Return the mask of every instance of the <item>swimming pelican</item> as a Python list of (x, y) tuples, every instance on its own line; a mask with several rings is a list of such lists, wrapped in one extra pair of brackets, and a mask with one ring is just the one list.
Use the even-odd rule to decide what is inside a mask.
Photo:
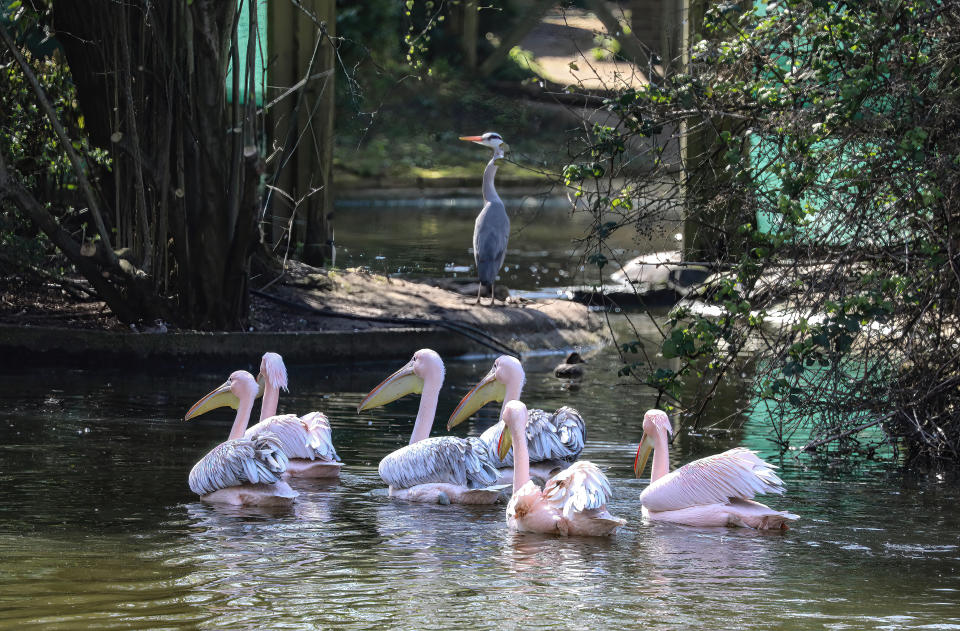
[[(278, 438), (270, 432), (244, 432), (258, 392), (257, 382), (250, 373), (243, 371), (233, 372), (226, 382), (196, 403), (190, 411), (212, 406), (208, 409), (229, 405), (236, 408), (237, 412), (228, 440), (215, 447), (194, 466), (189, 475), (189, 487), (206, 502), (251, 506), (274, 506), (289, 505), (298, 495), (282, 478), (287, 462)], [(188, 413), (185, 420), (197, 415)]]
[(644, 514), (651, 519), (693, 526), (740, 526), (761, 529), (786, 529), (788, 522), (799, 519), (797, 515), (772, 509), (751, 499), (756, 495), (770, 493), (782, 494), (784, 489), (782, 481), (773, 471), (774, 467), (763, 461), (750, 449), (736, 448), (691, 462), (669, 473), (668, 438), (672, 433), (672, 426), (665, 412), (653, 408), (645, 413), (643, 424), (643, 434), (634, 464), (635, 476), (640, 477), (652, 450), (653, 460), (650, 485), (640, 494)]
[(480, 136), (463, 136), (460, 140), (473, 142), (492, 149), (493, 155), (484, 170), (482, 181), (482, 191), (484, 206), (476, 219), (473, 240), (473, 247), (479, 282), (477, 298), (474, 304), (479, 304), (483, 285), (490, 285), (491, 299), (490, 306), (495, 305), (495, 282), (497, 274), (504, 260), (510, 231), (510, 222), (503, 203), (494, 186), (494, 180), (498, 167), (497, 160), (504, 158), (508, 146), (497, 132), (487, 132)]
[(476, 438), (462, 438), (450, 436), (429, 437), (444, 376), (444, 367), (439, 355), (431, 349), (421, 349), (415, 353), (410, 361), (371, 391), (358, 406), (358, 412), (387, 404), (407, 394), (422, 393), (418, 412), (409, 445), (395, 451), (380, 460), (379, 475), (389, 486), (389, 496), (418, 502), (477, 504), (493, 504), (499, 497), (499, 489), (488, 488), (497, 481), (497, 471), (490, 459), (485, 445)]
[(277, 415), (280, 388), (287, 391), (287, 372), (281, 356), (273, 352), (266, 352), (262, 358), (258, 380), (264, 389), (259, 423), (250, 428), (247, 432), (267, 430), (276, 435), (289, 461), (286, 472), (290, 477), (321, 478), (338, 478), (342, 466), (331, 439), (331, 427), (328, 419), (323, 413), (315, 411), (299, 416), (292, 414)]
[(498, 449), (501, 456), (505, 456), (513, 441), (514, 461), (513, 493), (506, 512), (508, 526), (515, 531), (568, 535), (598, 536), (613, 535), (626, 521), (612, 516), (605, 506), (612, 496), (608, 480), (596, 465), (587, 461), (579, 461), (547, 481), (543, 491), (530, 479), (526, 433), (528, 410), (522, 402), (513, 399), (507, 403), (502, 414), (506, 429), (501, 436)]
[[(585, 443), (585, 423), (578, 411), (565, 405), (551, 415), (540, 409), (530, 410), (526, 434), (528, 439), (532, 473), (544, 479), (573, 462), (579, 457)], [(464, 421), (489, 401), (503, 401), (501, 417), (508, 401), (519, 400), (526, 375), (519, 360), (504, 354), (496, 360), (488, 374), (462, 399), (448, 421), (448, 429)], [(498, 453), (498, 446), (504, 426), (502, 418), (498, 423), (481, 433), (480, 439), (485, 444), (496, 467), (501, 470), (499, 483), (508, 483), (512, 480), (514, 459), (512, 452), (501, 458)]]

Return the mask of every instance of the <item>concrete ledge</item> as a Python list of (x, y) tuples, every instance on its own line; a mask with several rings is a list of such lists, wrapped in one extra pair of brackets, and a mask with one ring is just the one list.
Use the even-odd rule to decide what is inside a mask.
[(168, 362), (215, 363), (246, 362), (268, 350), (281, 353), (288, 361), (300, 363), (336, 363), (380, 359), (407, 358), (417, 349), (428, 346), (445, 355), (453, 356), (473, 352), (480, 347), (461, 337), (439, 328), (380, 328), (353, 332), (331, 331), (305, 332), (219, 332), (181, 331), (156, 334), (64, 328), (0, 325), (0, 350), (8, 357), (21, 361), (45, 363), (64, 361), (74, 364), (96, 366), (105, 362), (134, 364), (146, 359)]
[[(145, 360), (175, 364), (187, 362), (199, 366), (207, 364), (221, 366), (225, 363), (245, 363), (267, 351), (280, 352), (289, 363), (334, 364), (409, 358), (417, 349), (430, 347), (446, 358), (474, 354), (495, 355), (494, 351), (468, 338), (441, 327), (384, 327), (350, 331), (275, 332), (222, 332), (176, 331), (164, 333), (146, 333), (30, 326), (0, 325), (0, 350), (8, 360), (21, 364), (66, 364), (96, 367), (109, 363), (115, 365), (135, 365)], [(600, 335), (553, 329), (516, 334), (507, 342), (518, 351), (597, 345), (603, 341)]]

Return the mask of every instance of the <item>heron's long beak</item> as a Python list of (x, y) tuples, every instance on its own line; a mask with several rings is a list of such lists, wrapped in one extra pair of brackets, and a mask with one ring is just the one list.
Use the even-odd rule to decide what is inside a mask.
[(458, 138), (461, 139), (459, 140), (472, 142), (482, 144), (483, 138), (482, 136), (463, 136)]
[(194, 404), (188, 411), (184, 417), (184, 420), (189, 420), (195, 417), (206, 413), (214, 409), (226, 406), (237, 409), (239, 405), (239, 399), (231, 390), (231, 383), (229, 380), (206, 395)]
[(654, 448), (653, 439), (645, 432), (644, 432), (641, 439), (634, 465), (634, 469), (635, 477), (639, 478), (644, 470), (648, 460)]
[(505, 397), (505, 385), (497, 380), (495, 376), (495, 370), (491, 369), (489, 373), (469, 392), (464, 397), (455, 409), (448, 421), (448, 430), (461, 423), (490, 401), (502, 402)]
[(501, 461), (505, 459), (512, 446), (512, 434), (507, 426), (505, 426), (498, 442), (498, 456)]
[(357, 409), (358, 413), (364, 410), (385, 405), (408, 394), (415, 393), (422, 393), (424, 380), (413, 372), (413, 363), (412, 361), (394, 373), (377, 386), (362, 400)]

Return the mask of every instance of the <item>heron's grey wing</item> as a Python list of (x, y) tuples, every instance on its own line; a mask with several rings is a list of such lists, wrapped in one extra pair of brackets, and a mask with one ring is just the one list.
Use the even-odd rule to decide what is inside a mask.
[(475, 223), (474, 240), (474, 252), (480, 280), (485, 283), (493, 282), (504, 260), (510, 232), (510, 223), (504, 207), (500, 200), (493, 200), (486, 203)]
[(261, 433), (232, 440), (225, 441), (206, 454), (191, 470), (188, 481), (191, 490), (199, 495), (205, 495), (224, 488), (250, 483), (275, 483), (280, 480), (288, 461), (277, 438), (269, 433)]
[(335, 461), (339, 460), (332, 443), (330, 426), (326, 416), (319, 412), (311, 412), (300, 417), (293, 414), (287, 414), (270, 417), (249, 428), (245, 433), (246, 437), (259, 433), (268, 432), (275, 435), (288, 458), (331, 460)]
[(544, 498), (555, 508), (563, 513), (565, 517), (571, 517), (574, 512), (604, 508), (612, 497), (612, 492), (607, 478), (595, 464), (587, 461), (579, 461), (554, 476), (546, 483), (543, 493)]
[(448, 436), (428, 438), (390, 453), (380, 462), (379, 471), (381, 478), (393, 488), (409, 488), (426, 483), (447, 483), (470, 488), (483, 488), (494, 484), (497, 479), (497, 471), (487, 455), (485, 446), (477, 438), (465, 439)]

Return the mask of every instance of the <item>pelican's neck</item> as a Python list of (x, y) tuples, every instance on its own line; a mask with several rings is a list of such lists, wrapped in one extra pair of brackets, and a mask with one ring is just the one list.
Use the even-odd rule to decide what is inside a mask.
[(667, 438), (663, 432), (656, 432), (654, 440), (654, 448), (651, 475), (651, 484), (669, 472), (669, 450)]
[(424, 380), (424, 384), (417, 416), (409, 444), (413, 444), (429, 437), (435, 416), (440, 390), (442, 386), (442, 376), (428, 375)]
[(504, 155), (496, 149), (494, 155), (488, 163), (483, 173), (482, 188), (483, 197), (485, 202), (489, 202), (494, 200), (501, 201), (495, 189), (494, 180), (498, 167), (497, 160)]
[(230, 433), (228, 440), (234, 440), (243, 437), (249, 421), (254, 401), (253, 397), (245, 397), (240, 400), (237, 410), (237, 414)]
[(268, 379), (264, 391), (261, 404), (260, 422), (277, 414), (279, 395), (279, 388)]
[(526, 431), (522, 429), (518, 432), (511, 430), (513, 441), (512, 449), (513, 449), (514, 470), (513, 483), (513, 492), (515, 493), (530, 479), (529, 468), (529, 458), (527, 442)]
[(505, 384), (504, 393), (504, 398), (501, 406), (500, 415), (500, 420), (502, 420), (505, 407), (508, 402), (516, 400), (520, 400), (523, 383), (523, 379), (521, 376), (521, 379), (516, 381), (512, 380)]

